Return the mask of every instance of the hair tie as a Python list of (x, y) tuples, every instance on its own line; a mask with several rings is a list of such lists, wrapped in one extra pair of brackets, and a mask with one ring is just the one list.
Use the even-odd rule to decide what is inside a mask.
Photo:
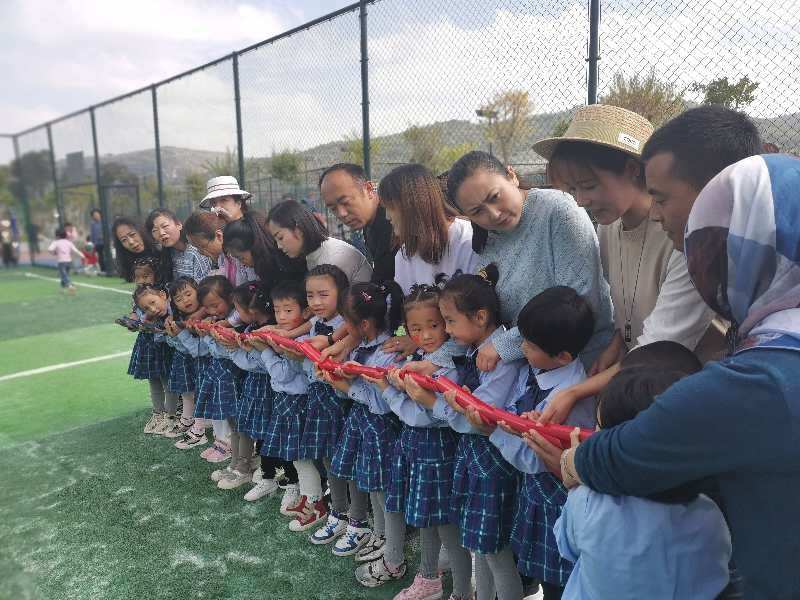
[(485, 268), (481, 268), (478, 272), (477, 275), (485, 282), (489, 285), (492, 286), (493, 284), (491, 280), (490, 280), (487, 272)]
[(372, 296), (370, 296), (367, 292), (363, 291), (362, 290), (361, 295), (365, 302), (371, 302), (372, 300)]

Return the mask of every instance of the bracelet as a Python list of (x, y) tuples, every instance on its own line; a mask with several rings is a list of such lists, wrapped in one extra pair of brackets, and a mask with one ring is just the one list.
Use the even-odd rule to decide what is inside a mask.
[(562, 452), (560, 459), (560, 466), (562, 477), (562, 481), (566, 487), (570, 488), (580, 483), (578, 476), (569, 467), (569, 453), (573, 450), (569, 449)]
[(332, 333), (328, 333), (327, 335), (327, 339), (329, 346), (333, 346), (335, 343), (334, 338), (333, 340), (333, 335)]

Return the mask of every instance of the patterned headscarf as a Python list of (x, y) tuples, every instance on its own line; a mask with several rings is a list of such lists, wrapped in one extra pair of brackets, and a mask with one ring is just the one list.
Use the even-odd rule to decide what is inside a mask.
[(771, 154), (750, 157), (728, 167), (708, 183), (696, 200), (688, 220), (685, 238), (685, 249), (689, 272), (703, 300), (720, 315), (730, 320), (739, 329), (735, 342), (737, 351), (758, 347), (779, 347), (800, 349), (800, 224), (800, 159), (786, 155)]

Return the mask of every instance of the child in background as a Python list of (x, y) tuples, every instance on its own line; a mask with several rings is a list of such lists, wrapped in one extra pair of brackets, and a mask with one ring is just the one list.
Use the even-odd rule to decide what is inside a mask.
[[(177, 402), (177, 395), (168, 391), (169, 366), (166, 355), (166, 346), (163, 333), (139, 332), (131, 357), (128, 372), (136, 379), (148, 379), (153, 410), (151, 418), (146, 425), (143, 432), (160, 435), (174, 427)], [(143, 319), (161, 326), (169, 313), (169, 296), (162, 287), (150, 284), (141, 284), (134, 290), (133, 299), (139, 314)]]
[[(522, 349), (529, 365), (528, 373), (519, 390), (513, 412), (536, 418), (558, 392), (587, 379), (584, 367), (578, 357), (592, 336), (594, 320), (589, 304), (570, 287), (558, 286), (543, 291), (528, 302), (518, 315), (517, 324), (523, 338)], [(572, 564), (559, 556), (553, 532), (553, 526), (566, 500), (567, 491), (558, 478), (549, 471), (523, 439), (501, 422), (497, 428), (483, 424), (475, 411), (470, 409), (468, 415), (473, 425), (490, 435), (489, 439), (507, 461), (523, 474), (518, 491), (511, 541), (520, 574), (541, 582), (544, 600), (559, 599), (572, 569)], [(595, 400), (590, 397), (582, 400), (573, 407), (565, 422), (578, 427), (595, 428)]]
[[(721, 512), (712, 500), (687, 488), (663, 491), (659, 502), (643, 498), (607, 495), (580, 486), (570, 491), (561, 515), (555, 523), (554, 534), (562, 557), (575, 564), (562, 596), (566, 600), (589, 598), (613, 598), (617, 600), (639, 600), (643, 598), (711, 600), (718, 597), (730, 580), (728, 565), (732, 552), (730, 535)], [(652, 365), (625, 368), (615, 376), (599, 396), (597, 420), (599, 428), (610, 428), (631, 420), (654, 402), (655, 398), (688, 373), (656, 368)]]
[[(461, 435), (457, 449), (451, 505), (453, 522), (459, 525), (462, 546), (475, 553), (477, 596), (478, 600), (488, 600), (496, 595), (499, 600), (518, 600), (523, 596), (522, 584), (509, 543), (513, 520), (517, 482), (517, 473), (484, 434), (472, 426), (456, 403), (454, 392), (448, 392), (437, 399), (433, 409), (436, 416), (447, 420), (452, 428)], [(499, 275), (496, 265), (490, 264), (477, 275), (459, 275), (447, 282), (438, 303), (450, 337), (469, 348), (460, 371), (460, 382), (486, 403), (499, 408), (507, 408), (513, 401), (520, 377), (527, 373), (524, 359), (507, 363), (501, 360), (492, 372), (478, 371), (474, 360), (482, 346), (492, 343), (506, 332), (500, 323), (500, 304), (495, 288)]]
[[(339, 368), (335, 377), (318, 369), (317, 376), (354, 401), (347, 418), (331, 467), (331, 475), (356, 483), (358, 489), (369, 494), (373, 511), (374, 525), (372, 537), (356, 554), (356, 561), (366, 563), (356, 569), (356, 578), (366, 587), (375, 587), (389, 581), (403, 578), (407, 568), (403, 553), (403, 546), (405, 523), (400, 513), (385, 513), (386, 493), (389, 487), (392, 449), (397, 440), (400, 424), (379, 389), (364, 379), (347, 375)], [(361, 342), (350, 355), (351, 361), (372, 367), (390, 367), (394, 362), (395, 354), (383, 352), (381, 347), (400, 324), (402, 311), (402, 291), (394, 281), (379, 285), (368, 283), (355, 283), (340, 297), (339, 312), (344, 318), (348, 334)]]
[(72, 263), (72, 258), (73, 254), (82, 259), (82, 253), (77, 249), (72, 241), (68, 237), (65, 228), (58, 228), (55, 233), (56, 239), (50, 243), (48, 250), (51, 254), (55, 255), (59, 274), (61, 287), (69, 293), (74, 294), (76, 289), (69, 277), (69, 273)]
[[(435, 418), (431, 410), (436, 398), (434, 393), (421, 389), (409, 376), (401, 380), (399, 369), (393, 369), (387, 377), (390, 386), (378, 380), (370, 380), (383, 389), (383, 397), (404, 424), (394, 452), (389, 490), (387, 494), (386, 512), (404, 513), (406, 524), (420, 529), (421, 547), (420, 570), (411, 586), (395, 596), (395, 600), (442, 597), (442, 579), (438, 571), (438, 562), (441, 544), (447, 549), (452, 571), (453, 585), (452, 599), (465, 599), (472, 596), (471, 581), (472, 566), (470, 554), (460, 545), (458, 527), (451, 522), (450, 503), (458, 435), (445, 422)], [(413, 361), (427, 360), (442, 366), (433, 375), (457, 379), (457, 370), (452, 358), (453, 350), (463, 356), (463, 347), (447, 344), (448, 338), (438, 304), (440, 293), (439, 287), (427, 285), (413, 285), (403, 304), (405, 330), (421, 351), (409, 358)]]
[(84, 245), (82, 253), (82, 259), (83, 273), (87, 275), (98, 275), (100, 271), (98, 265), (99, 259), (93, 243), (87, 239)]
[[(209, 358), (196, 364), (202, 381), (196, 389), (194, 418), (211, 419), (215, 434), (215, 443), (200, 456), (211, 463), (221, 462), (230, 457), (238, 461), (238, 457), (231, 455), (239, 448), (233, 448), (232, 439), (225, 440), (223, 433), (229, 429), (225, 426), (227, 419), (235, 416), (236, 398), (240, 375), (238, 370), (228, 357), (228, 350), (217, 343), (215, 339), (204, 332), (198, 332), (204, 339), (205, 348)], [(233, 312), (232, 285), (226, 277), (219, 275), (205, 277), (200, 283), (197, 293), (198, 299), (212, 321), (223, 321)], [(212, 481), (218, 482), (224, 473), (224, 469), (218, 469), (211, 474)]]
[[(262, 351), (261, 359), (269, 374), (273, 393), (273, 407), (260, 455), (291, 463), (300, 459), (300, 439), (303, 428), (308, 399), (307, 395), (308, 381), (301, 362), (284, 356), (284, 350), (272, 343)], [(276, 284), (270, 292), (274, 317), (279, 328), (288, 331), (299, 327), (307, 322), (305, 313), (307, 306), (306, 294), (302, 283), (287, 280)], [(288, 479), (280, 510), (281, 514), (294, 518), (305, 512), (308, 499), (300, 494), (299, 473), (293, 465), (284, 471)], [(327, 509), (320, 497), (313, 507), (322, 515), (327, 515)], [(257, 341), (252, 344), (258, 348)]]
[(182, 437), (175, 445), (177, 449), (186, 449), (206, 443), (204, 423), (200, 420), (195, 421), (193, 417), (195, 401), (196, 379), (195, 359), (187, 352), (178, 339), (181, 329), (176, 323), (175, 319), (183, 320), (200, 309), (200, 303), (197, 296), (197, 283), (189, 277), (181, 276), (171, 283), (168, 289), (171, 301), (172, 314), (165, 320), (165, 329), (168, 335), (166, 342), (174, 349), (167, 386), (168, 391), (181, 395), (183, 407), (181, 418), (172, 429), (164, 432), (164, 436), (169, 438)]

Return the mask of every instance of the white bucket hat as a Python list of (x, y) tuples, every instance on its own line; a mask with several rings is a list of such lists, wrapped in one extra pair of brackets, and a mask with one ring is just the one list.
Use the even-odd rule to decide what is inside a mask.
[(200, 203), (200, 208), (207, 210), (211, 208), (210, 200), (217, 198), (231, 196), (240, 197), (244, 202), (252, 196), (249, 192), (240, 189), (238, 181), (235, 177), (229, 176), (220, 176), (207, 180), (207, 194)]

